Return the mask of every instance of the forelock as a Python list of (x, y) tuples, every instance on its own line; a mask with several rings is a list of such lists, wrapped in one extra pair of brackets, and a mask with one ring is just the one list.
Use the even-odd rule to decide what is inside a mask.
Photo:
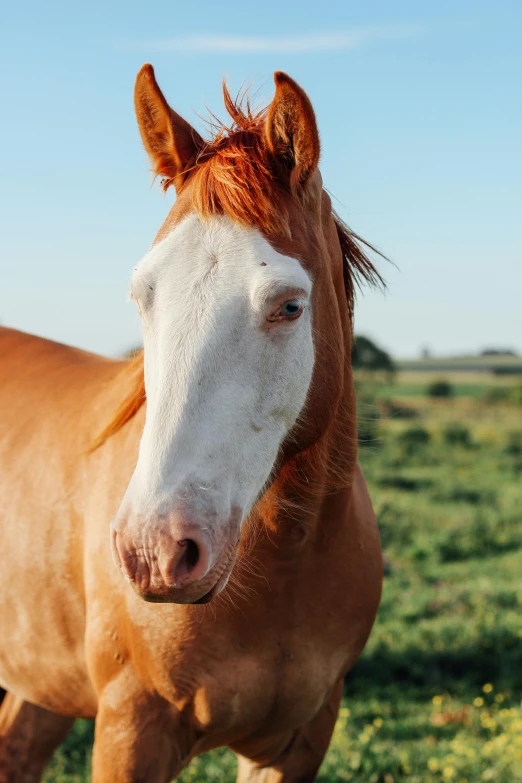
[[(233, 100), (225, 82), (223, 88), (224, 103), (231, 121), (227, 124), (218, 122), (214, 117), (209, 124), (213, 133), (199, 154), (194, 168), (189, 177), (192, 206), (202, 218), (222, 213), (241, 225), (254, 226), (271, 235), (289, 236), (290, 232), (287, 200), (292, 196), (279, 175), (273, 156), (269, 150), (265, 138), (265, 125), (267, 109), (252, 110), (248, 94), (243, 91)], [(171, 180), (164, 180), (163, 185), (165, 189), (171, 184)]]

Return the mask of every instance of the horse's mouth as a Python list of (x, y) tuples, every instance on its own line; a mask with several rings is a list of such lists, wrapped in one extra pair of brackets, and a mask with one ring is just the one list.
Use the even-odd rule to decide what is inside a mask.
[(208, 591), (205, 595), (193, 602), (194, 605), (204, 604), (208, 603), (213, 600), (218, 591), (218, 585), (216, 585)]
[(178, 595), (169, 591), (162, 593), (142, 592), (137, 590), (140, 597), (147, 602), (154, 603), (175, 603), (189, 605), (199, 605), (208, 603), (214, 599), (221, 591), (228, 580), (228, 574), (224, 579), (220, 578), (216, 584), (202, 596), (193, 600)]
[(221, 566), (219, 576), (210, 589), (198, 598), (196, 593), (193, 599), (183, 591), (166, 587), (163, 591), (140, 590), (138, 586), (131, 583), (135, 591), (141, 598), (147, 602), (156, 603), (175, 603), (189, 605), (201, 605), (211, 602), (225, 588), (234, 565), (235, 558), (237, 554), (238, 541), (235, 546), (231, 548), (225, 561)]
[(227, 583), (230, 576), (230, 570), (227, 568), (215, 584), (205, 595), (193, 602), (193, 604), (205, 604), (211, 601), (219, 594), (223, 591)]

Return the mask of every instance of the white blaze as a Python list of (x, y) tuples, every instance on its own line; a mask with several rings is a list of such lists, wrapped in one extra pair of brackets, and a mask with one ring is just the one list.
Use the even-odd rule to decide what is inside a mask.
[[(127, 495), (138, 514), (168, 514), (172, 506), (186, 507), (194, 521), (211, 527), (225, 524), (234, 510), (245, 518), (269, 477), (281, 444), (302, 411), (311, 380), (314, 360), (310, 307), (311, 279), (297, 260), (278, 253), (257, 230), (240, 227), (224, 216), (202, 221), (192, 213), (146, 255), (133, 274), (132, 291), (142, 313), (144, 342), (147, 413), (138, 462)], [(295, 320), (267, 321), (286, 300), (305, 306), (302, 315)]]

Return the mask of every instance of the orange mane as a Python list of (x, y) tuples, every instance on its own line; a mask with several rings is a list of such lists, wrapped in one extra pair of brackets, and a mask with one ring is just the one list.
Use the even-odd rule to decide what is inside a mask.
[(89, 448), (90, 452), (94, 451), (126, 424), (139, 410), (145, 402), (144, 367), (143, 349), (125, 365), (123, 370), (117, 375), (117, 381), (125, 385), (126, 394), (110, 421), (91, 443)]
[[(247, 95), (239, 96), (234, 100), (224, 82), (223, 93), (225, 107), (232, 121), (230, 125), (210, 123), (211, 129), (215, 130), (214, 137), (207, 141), (198, 156), (193, 172), (190, 177), (192, 202), (195, 210), (204, 218), (216, 214), (225, 214), (233, 220), (247, 226), (255, 225), (268, 233), (289, 235), (289, 221), (284, 188), (280, 184), (274, 166), (274, 159), (268, 149), (264, 134), (267, 108), (253, 112)], [(163, 180), (164, 190), (169, 187), (173, 180)]]
[[(232, 121), (230, 125), (210, 123), (216, 129), (213, 137), (205, 143), (190, 175), (192, 202), (195, 210), (203, 217), (224, 213), (234, 221), (247, 226), (255, 225), (270, 234), (289, 235), (289, 217), (285, 199), (292, 194), (282, 185), (264, 137), (267, 108), (253, 112), (248, 97), (244, 92), (234, 100), (224, 82), (223, 91), (225, 107)], [(374, 285), (384, 285), (383, 281), (362, 246), (380, 255), (379, 251), (351, 231), (334, 212), (335, 222), (343, 256), (343, 271), (349, 314), (353, 316), (356, 285), (365, 282)], [(143, 363), (142, 351), (120, 373), (119, 379), (126, 379), (127, 393), (110, 422), (94, 440), (90, 450), (95, 450), (132, 418), (145, 402)], [(162, 180), (163, 189), (167, 190), (174, 182), (171, 177)]]

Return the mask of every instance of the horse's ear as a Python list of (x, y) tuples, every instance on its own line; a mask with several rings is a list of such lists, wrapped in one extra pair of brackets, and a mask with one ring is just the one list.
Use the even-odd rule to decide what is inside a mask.
[(204, 143), (198, 132), (169, 106), (156, 81), (153, 68), (149, 63), (142, 67), (137, 75), (134, 94), (135, 111), (142, 141), (151, 161), (154, 173), (165, 178), (164, 188), (173, 183), (178, 188), (182, 185), (188, 172), (194, 165)]
[(317, 167), (319, 161), (320, 149), (319, 135), (312, 105), (307, 95), (296, 82), (283, 72), (275, 72), (274, 77), (276, 92), (268, 111), (265, 130), (267, 143), (271, 152), (289, 173), (291, 187), (304, 186)]

